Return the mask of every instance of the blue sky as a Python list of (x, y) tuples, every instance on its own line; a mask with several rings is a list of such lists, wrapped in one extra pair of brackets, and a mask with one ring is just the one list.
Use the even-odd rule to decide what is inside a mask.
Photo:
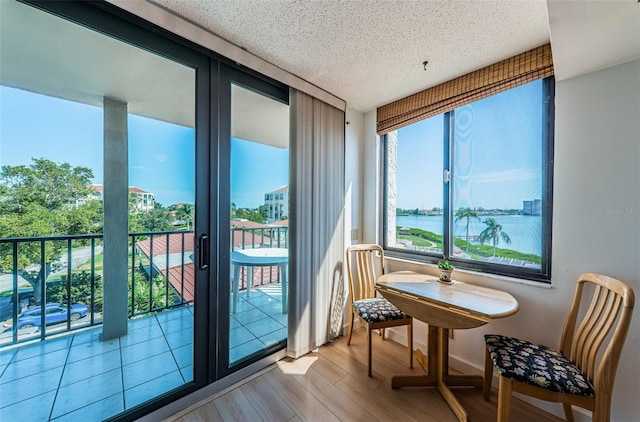
[(264, 194), (288, 186), (289, 164), (289, 149), (278, 148), (254, 142), (233, 138), (231, 152), (231, 200), (237, 207), (254, 209), (264, 204)]
[[(541, 199), (541, 174), (542, 136), (541, 127), (542, 105), (540, 100), (542, 93), (542, 81), (539, 80), (485, 99), (456, 110), (454, 182), (453, 208), (468, 207), (498, 208), (505, 209), (522, 209), (522, 200)], [(443, 206), (442, 176), (443, 168), (443, 116), (437, 116), (398, 130), (398, 208), (412, 208), (429, 209)]]
[[(55, 162), (92, 168), (94, 176), (93, 183), (103, 184), (103, 116), (101, 108), (45, 96), (7, 87), (0, 87), (0, 165), (29, 165), (32, 158), (45, 158)], [(193, 129), (138, 116), (129, 115), (129, 185), (154, 193), (156, 200), (165, 206), (180, 202), (194, 203), (195, 174), (194, 139), (195, 133)], [(288, 185), (288, 150), (270, 147), (248, 141), (234, 140), (232, 144), (232, 200), (240, 207), (256, 207), (264, 203), (264, 193)]]

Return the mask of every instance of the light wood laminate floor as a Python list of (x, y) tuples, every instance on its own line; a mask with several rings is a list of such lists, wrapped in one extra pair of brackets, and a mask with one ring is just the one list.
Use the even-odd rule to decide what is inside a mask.
[[(414, 370), (406, 367), (406, 348), (390, 340), (383, 340), (375, 334), (373, 341), (373, 378), (367, 377), (365, 331), (359, 328), (354, 333), (350, 346), (346, 346), (346, 337), (341, 337), (311, 353), (296, 360), (286, 359), (230, 388), (214, 395), (166, 420), (167, 422), (234, 421), (310, 421), (314, 422), (337, 421), (427, 421), (456, 422), (456, 417), (444, 400), (434, 388), (404, 388), (396, 390), (391, 389), (390, 379), (393, 375), (419, 373), (423, 371), (419, 364), (414, 363)], [(464, 388), (453, 388), (454, 393), (468, 412), (473, 422), (496, 421), (496, 390), (492, 392), (490, 403), (482, 399), (482, 389)], [(562, 420), (519, 400), (513, 399), (511, 420), (521, 422), (541, 422)]]

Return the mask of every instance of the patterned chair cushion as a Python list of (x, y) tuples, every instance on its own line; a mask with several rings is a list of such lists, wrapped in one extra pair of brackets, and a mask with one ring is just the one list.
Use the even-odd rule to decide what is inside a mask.
[(518, 381), (560, 393), (567, 393), (589, 397), (594, 397), (593, 385), (584, 375), (581, 370), (561, 353), (545, 346), (510, 337), (495, 335), (485, 335), (485, 342), (495, 367), (500, 375)]
[(407, 317), (407, 315), (401, 311), (387, 300), (383, 298), (372, 298), (370, 299), (362, 299), (353, 303), (353, 307), (356, 313), (364, 320), (370, 323), (375, 322), (381, 322), (402, 319)]

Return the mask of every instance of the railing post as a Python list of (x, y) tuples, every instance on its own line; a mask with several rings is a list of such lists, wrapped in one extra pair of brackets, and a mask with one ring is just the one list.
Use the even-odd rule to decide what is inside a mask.
[(41, 240), (40, 243), (41, 254), (40, 259), (40, 296), (41, 318), (40, 335), (41, 339), (44, 339), (46, 335), (46, 325), (45, 321), (46, 299), (46, 255), (45, 240)]
[(168, 298), (169, 296), (169, 279), (170, 275), (169, 272), (170, 242), (170, 235), (168, 232), (166, 235), (166, 254), (165, 277), (165, 308), (168, 306), (169, 302)]
[(135, 270), (136, 272), (135, 263), (135, 250), (136, 242), (135, 240), (136, 236), (131, 234), (131, 254), (132, 252), (131, 262), (131, 308), (128, 313), (129, 317), (133, 316), (135, 307)]
[(95, 260), (95, 238), (91, 237), (91, 246), (90, 279), (90, 325), (94, 325), (95, 321)]
[[(67, 329), (70, 329), (71, 325), (71, 317), (70, 319), (71, 311), (71, 307), (73, 303), (71, 295), (72, 259), (71, 244), (72, 246), (71, 237), (67, 241), (67, 281), (66, 285), (67, 305)], [(46, 281), (45, 284), (46, 287)]]
[(153, 261), (153, 256), (154, 258), (153, 250), (154, 238), (152, 234), (150, 237), (150, 254), (149, 261), (150, 259), (149, 268), (149, 310), (150, 312), (153, 308), (153, 266), (154, 268)]
[[(181, 299), (181, 303), (185, 303), (184, 296), (184, 270), (185, 264), (184, 260), (185, 250), (185, 233), (182, 233), (181, 240), (181, 245), (182, 243), (181, 250), (181, 293), (180, 295)], [(194, 286), (195, 284), (195, 279), (194, 281)]]
[(17, 342), (17, 321), (19, 296), (18, 285), (18, 243), (16, 240), (13, 244), (13, 258), (12, 262), (13, 268), (13, 294), (14, 302), (12, 308), (12, 316), (14, 323), (12, 326), (12, 339), (14, 343)]

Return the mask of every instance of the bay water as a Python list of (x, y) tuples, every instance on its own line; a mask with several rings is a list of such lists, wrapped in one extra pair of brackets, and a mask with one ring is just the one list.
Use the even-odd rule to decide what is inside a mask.
[[(502, 225), (502, 232), (506, 233), (511, 240), (511, 244), (506, 244), (501, 237), (497, 247), (501, 248), (510, 249), (521, 252), (541, 255), (541, 237), (542, 225), (541, 216), (517, 215), (481, 215), (479, 220), (471, 217), (469, 227), (469, 236), (477, 236), (487, 227), (483, 222), (487, 218), (494, 218), (497, 224)], [(443, 216), (409, 215), (411, 216), (397, 216), (396, 225), (400, 227), (416, 228), (432, 232), (439, 235), (443, 235)], [(455, 237), (465, 238), (466, 234), (466, 218), (453, 223)], [(484, 243), (492, 246), (491, 241)]]

